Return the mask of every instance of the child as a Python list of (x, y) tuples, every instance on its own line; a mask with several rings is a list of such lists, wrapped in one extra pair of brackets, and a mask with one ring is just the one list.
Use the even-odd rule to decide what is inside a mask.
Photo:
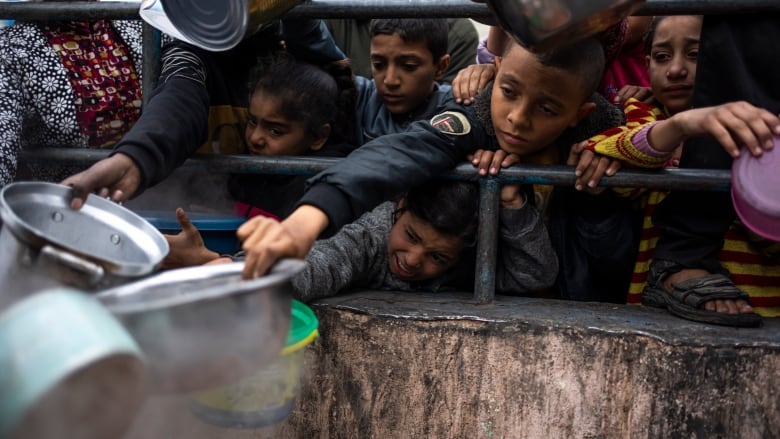
[[(290, 156), (309, 155), (323, 157), (344, 157), (353, 147), (344, 140), (349, 137), (353, 90), (352, 76), (349, 72), (332, 65), (329, 72), (315, 65), (293, 59), (289, 54), (281, 52), (271, 57), (262, 58), (250, 74), (248, 120), (244, 133), (246, 151), (253, 155), (276, 156)], [(303, 194), (306, 176), (237, 174), (230, 176), (228, 183), (230, 194), (235, 201), (235, 213), (249, 218), (260, 215), (278, 219), (289, 214), (298, 198)], [(173, 250), (183, 241), (190, 238), (180, 235), (166, 236), (172, 248), (172, 254), (164, 263), (164, 268), (172, 268), (188, 264), (187, 257)], [(184, 211), (177, 208), (177, 217), (181, 220)], [(193, 255), (197, 264), (198, 256)]]
[[(244, 135), (246, 152), (252, 155), (273, 156), (293, 156), (308, 155), (322, 157), (344, 157), (354, 148), (349, 142), (354, 90), (350, 71), (340, 69), (338, 64), (328, 66), (329, 72), (312, 64), (294, 60), (289, 54), (282, 52), (272, 57), (262, 58), (251, 73), (249, 87), (250, 93), (247, 123)], [(230, 194), (236, 202), (235, 213), (250, 218), (257, 215), (263, 215), (279, 219), (289, 214), (298, 198), (302, 195), (306, 177), (244, 174), (231, 175), (228, 185)]]
[[(437, 291), (444, 287), (471, 288), (474, 278), (463, 279), (465, 273), (473, 273), (473, 258), (465, 257), (475, 244), (478, 221), (478, 188), (474, 183), (432, 180), (410, 190), (396, 202), (386, 202), (360, 217), (356, 222), (346, 225), (332, 238), (317, 241), (306, 257), (306, 269), (292, 279), (296, 297), (304, 301), (330, 296), (344, 290), (358, 288), (403, 291)], [(556, 259), (540, 215), (532, 203), (527, 202), (519, 185), (507, 185), (502, 188), (499, 232), (498, 265), (495, 285), (499, 292), (526, 295), (549, 287), (554, 280), (557, 269)], [(206, 254), (197, 232), (184, 216), (181, 227), (194, 238), (190, 252)], [(230, 260), (211, 252), (209, 262), (225, 262)]]
[[(695, 78), (702, 20), (700, 16), (656, 17), (648, 34), (648, 65), (654, 98), (659, 107), (647, 107), (633, 99), (626, 102), (627, 125), (594, 138), (581, 146), (601, 154), (615, 157), (617, 149), (629, 157), (628, 165), (645, 167), (675, 166), (674, 156), (679, 155), (680, 143), (691, 137), (709, 135), (715, 136), (730, 154), (736, 154), (738, 145), (745, 145), (751, 153), (757, 154), (774, 133), (780, 132), (780, 118), (744, 102), (739, 102), (690, 110)], [(643, 283), (648, 280), (641, 300), (648, 305), (667, 308), (673, 313), (693, 320), (739, 326), (754, 326), (761, 323), (747, 302), (748, 295), (724, 281), (726, 273), (711, 275), (709, 291), (721, 290), (708, 297), (705, 291), (686, 293), (684, 284), (664, 285), (664, 277), (649, 278), (650, 262), (658, 233), (649, 220), (655, 206), (666, 196), (666, 192), (654, 191), (646, 195), (647, 206), (642, 239), (629, 298), (629, 302), (638, 302)], [(777, 280), (780, 276), (780, 266), (761, 261), (756, 252), (747, 248), (738, 228), (732, 228), (727, 236), (727, 244), (720, 258), (734, 275), (748, 282), (752, 291), (778, 296)], [(593, 165), (597, 160), (586, 150), (577, 167), (580, 174), (578, 185), (595, 186), (602, 174)], [(747, 269), (745, 261), (751, 261), (750, 276), (740, 276)], [(774, 277), (774, 281), (758, 282), (754, 276), (760, 272), (765, 281)], [(685, 297), (702, 301), (698, 304), (687, 303)], [(724, 307), (719, 314), (715, 309), (719, 305)]]
[(447, 52), (448, 28), (446, 19), (375, 19), (370, 22), (370, 55), (373, 80), (355, 76), (357, 91), (354, 138), (358, 146), (379, 136), (405, 130), (412, 122), (432, 117), (452, 100), (449, 85), (440, 85), (436, 82), (441, 79), (449, 66), (450, 56)]
[[(272, 223), (257, 217), (247, 222), (237, 231), (246, 251), (245, 277), (261, 276), (279, 257), (304, 257), (319, 234), (334, 231), (373, 206), (450, 169), (478, 147), (494, 150), (500, 149), (517, 154), (527, 161), (537, 161), (543, 156), (557, 154), (556, 143), (565, 134), (574, 139), (583, 139), (610, 126), (619, 125), (598, 112), (589, 117), (597, 105), (589, 100), (601, 79), (604, 63), (603, 49), (597, 40), (590, 38), (549, 53), (535, 54), (514, 43), (510, 44), (498, 65), (497, 79), (492, 89), (481, 96), (473, 108), (453, 105), (427, 122), (416, 122), (406, 132), (380, 137), (356, 150), (343, 160), (311, 179), (308, 188), (297, 209), (281, 223)], [(613, 106), (605, 102), (604, 110), (609, 111)]]

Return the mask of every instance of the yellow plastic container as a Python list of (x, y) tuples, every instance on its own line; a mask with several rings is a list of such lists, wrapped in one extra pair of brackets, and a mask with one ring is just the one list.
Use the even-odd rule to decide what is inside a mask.
[(190, 408), (194, 415), (206, 423), (228, 428), (260, 428), (280, 422), (289, 416), (299, 392), (300, 378), (302, 374), (305, 348), (318, 336), (318, 321), (312, 310), (300, 301), (293, 300), (290, 326), (286, 346), (275, 361), (255, 374), (232, 384), (191, 394)]

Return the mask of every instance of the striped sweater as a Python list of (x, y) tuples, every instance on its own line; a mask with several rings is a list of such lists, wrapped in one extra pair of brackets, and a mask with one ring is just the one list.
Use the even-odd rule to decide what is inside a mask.
[[(724, 246), (718, 254), (718, 260), (730, 272), (733, 282), (750, 296), (752, 304), (758, 314), (767, 317), (780, 317), (780, 245), (755, 236), (737, 220), (726, 233)], [(660, 108), (645, 105), (631, 99), (624, 106), (627, 122), (625, 126), (610, 130), (590, 139), (588, 148), (598, 153), (621, 160), (628, 166), (652, 168), (670, 167), (671, 155), (655, 155), (645, 147), (647, 130), (655, 123), (665, 117)], [(655, 190), (644, 191), (617, 189), (617, 193), (626, 196), (637, 197), (644, 211), (642, 230), (638, 253), (627, 299), (627, 303), (641, 303), (641, 294), (647, 280), (649, 268), (660, 232), (652, 223), (652, 215), (655, 208), (666, 196), (666, 192)]]

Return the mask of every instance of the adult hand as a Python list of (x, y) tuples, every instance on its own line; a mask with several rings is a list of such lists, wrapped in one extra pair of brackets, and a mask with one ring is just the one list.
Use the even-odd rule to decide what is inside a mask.
[(519, 162), (520, 158), (517, 154), (509, 153), (500, 149), (496, 151), (478, 149), (474, 154), (468, 155), (467, 159), (476, 167), (478, 168), (479, 175), (484, 176), (488, 174), (494, 176), (498, 174), (501, 168), (507, 168)]
[(621, 163), (617, 160), (612, 159), (598, 154), (585, 148), (589, 142), (584, 141), (578, 143), (573, 146), (567, 159), (567, 165), (575, 166), (575, 189), (579, 191), (584, 190), (593, 195), (601, 194), (606, 188), (597, 185), (605, 175), (612, 176), (620, 169)]
[(474, 102), (477, 95), (495, 76), (495, 66), (492, 64), (473, 64), (459, 71), (451, 83), (453, 95), (457, 103), (461, 103), (465, 105), (469, 105)]
[(138, 167), (130, 157), (121, 153), (118, 153), (110, 157), (101, 160), (94, 164), (86, 170), (69, 177), (62, 181), (62, 184), (72, 186), (73, 194), (71, 201), (71, 209), (81, 209), (89, 193), (95, 193), (102, 197), (108, 198), (115, 202), (124, 202), (136, 192), (141, 182), (140, 171)]
[(242, 225), (237, 232), (239, 238), (242, 242), (242, 249), (246, 252), (245, 263), (242, 278), (247, 279), (259, 277), (265, 274), (277, 260), (285, 257), (303, 259), (307, 255), (315, 240), (328, 224), (328, 219), (324, 212), (313, 206), (304, 205), (297, 208), (290, 216), (280, 223), (273, 219), (261, 216), (254, 217)]
[(175, 235), (164, 235), (169, 245), (170, 250), (168, 254), (161, 264), (161, 268), (168, 269), (194, 266), (206, 264), (220, 258), (219, 253), (212, 251), (207, 248), (201, 235), (196, 227), (192, 223), (182, 208), (176, 208), (176, 217), (182, 228), (181, 232)]

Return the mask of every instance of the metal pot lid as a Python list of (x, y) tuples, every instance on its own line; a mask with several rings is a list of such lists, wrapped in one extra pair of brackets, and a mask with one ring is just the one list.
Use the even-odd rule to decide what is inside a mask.
[(71, 188), (63, 185), (41, 182), (15, 182), (0, 189), (0, 213), (3, 223), (18, 239), (36, 248), (51, 244), (99, 263), (108, 271), (114, 274), (126, 276), (139, 276), (151, 273), (167, 254), (169, 250), (167, 242), (160, 232), (143, 218), (115, 203), (92, 194), (88, 196), (85, 205), (79, 210), (70, 209)]

